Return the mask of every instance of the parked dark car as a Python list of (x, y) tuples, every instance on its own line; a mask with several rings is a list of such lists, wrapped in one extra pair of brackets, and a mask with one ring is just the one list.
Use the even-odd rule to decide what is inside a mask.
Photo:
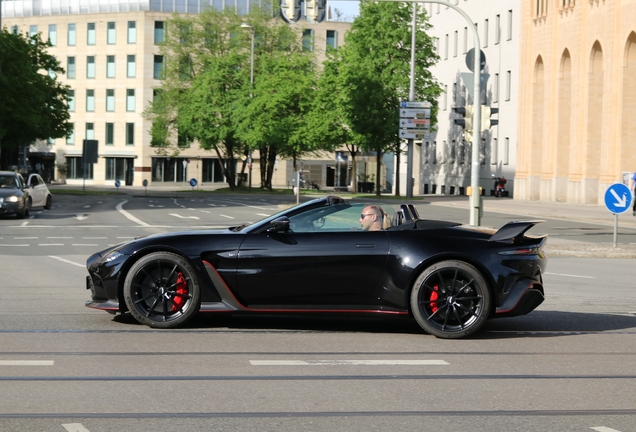
[(0, 215), (16, 215), (18, 219), (23, 219), (29, 215), (30, 207), (30, 198), (27, 185), (21, 174), (9, 171), (0, 171)]
[(395, 213), (383, 231), (360, 231), (364, 204), (356, 204), (335, 196), (327, 196), (293, 207), (253, 224), (218, 230), (203, 230), (153, 235), (133, 240), (92, 255), (87, 261), (87, 285), (92, 297), (86, 306), (115, 313), (129, 312), (141, 323), (158, 328), (172, 328), (183, 324), (199, 312), (216, 313), (338, 313), (352, 315), (363, 313), (412, 316), (426, 332), (441, 338), (459, 338), (473, 334), (490, 318), (524, 315), (535, 309), (544, 299), (542, 275), (548, 262), (542, 249), (547, 237), (524, 234), (539, 221), (512, 221), (498, 230), (463, 225), (453, 222), (422, 219), (412, 205), (401, 205), (398, 212), (385, 208), (384, 215)]

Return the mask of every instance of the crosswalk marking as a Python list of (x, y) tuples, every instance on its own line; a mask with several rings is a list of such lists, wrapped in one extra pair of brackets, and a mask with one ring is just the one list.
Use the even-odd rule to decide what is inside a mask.
[(250, 364), (254, 366), (303, 366), (326, 365), (407, 365), (411, 366), (416, 365), (450, 365), (446, 361), (440, 360), (250, 360)]
[(73, 423), (71, 424), (62, 424), (63, 427), (69, 432), (90, 432), (89, 430), (80, 423)]
[(49, 360), (0, 360), (0, 366), (53, 366), (55, 361)]

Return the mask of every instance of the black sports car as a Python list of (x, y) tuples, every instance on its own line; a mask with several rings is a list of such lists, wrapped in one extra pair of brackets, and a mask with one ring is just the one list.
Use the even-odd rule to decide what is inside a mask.
[(141, 323), (158, 328), (172, 328), (183, 324), (199, 312), (262, 313), (369, 313), (411, 315), (426, 332), (441, 338), (460, 338), (474, 333), (490, 318), (523, 315), (535, 309), (544, 299), (542, 277), (547, 261), (543, 249), (547, 237), (525, 235), (526, 231), (540, 221), (513, 221), (498, 230), (463, 225), (453, 222), (421, 219), (413, 205), (401, 205), (397, 212), (387, 207), (380, 210), (385, 220), (383, 230), (362, 231), (365, 204), (356, 204), (335, 196), (327, 196), (290, 208), (256, 223), (220, 230), (203, 230), (153, 235), (133, 240), (92, 255), (87, 261), (87, 285), (92, 297), (86, 306), (115, 313), (128, 311)]

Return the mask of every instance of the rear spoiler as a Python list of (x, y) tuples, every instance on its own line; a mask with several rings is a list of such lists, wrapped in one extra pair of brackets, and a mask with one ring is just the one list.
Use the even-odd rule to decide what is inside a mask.
[(535, 225), (539, 223), (546, 222), (543, 220), (536, 220), (532, 221), (513, 221), (508, 223), (499, 229), (488, 241), (501, 241), (514, 239), (518, 237), (523, 236), (524, 233)]

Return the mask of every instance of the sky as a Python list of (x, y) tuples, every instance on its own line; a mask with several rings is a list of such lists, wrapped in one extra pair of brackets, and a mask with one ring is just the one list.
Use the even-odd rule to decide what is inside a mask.
[(330, 6), (332, 10), (332, 14), (334, 13), (334, 9), (338, 9), (342, 12), (343, 16), (349, 16), (353, 18), (359, 14), (359, 1), (348, 1), (328, 0), (328, 6)]

